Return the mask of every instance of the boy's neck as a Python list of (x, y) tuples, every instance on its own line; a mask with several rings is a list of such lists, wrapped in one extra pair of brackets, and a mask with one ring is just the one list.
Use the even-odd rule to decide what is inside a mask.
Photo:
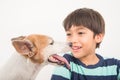
[(99, 58), (95, 55), (97, 54), (92, 54), (87, 56), (86, 56), (80, 59), (79, 59), (82, 63), (86, 65), (86, 66), (93, 65), (97, 64), (99, 62)]

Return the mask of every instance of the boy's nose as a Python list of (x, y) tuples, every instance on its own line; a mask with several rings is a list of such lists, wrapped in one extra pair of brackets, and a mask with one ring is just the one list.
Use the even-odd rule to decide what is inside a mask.
[(71, 37), (71, 42), (74, 43), (78, 42), (78, 37), (75, 35)]

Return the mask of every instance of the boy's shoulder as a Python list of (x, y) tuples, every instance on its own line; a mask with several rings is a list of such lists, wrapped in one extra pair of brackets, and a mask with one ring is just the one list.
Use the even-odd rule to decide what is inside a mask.
[(108, 57), (102, 56), (98, 54), (95, 54), (101, 59), (102, 65), (106, 66), (104, 65), (109, 66), (115, 65), (120, 66), (120, 60), (116, 58), (112, 57)]

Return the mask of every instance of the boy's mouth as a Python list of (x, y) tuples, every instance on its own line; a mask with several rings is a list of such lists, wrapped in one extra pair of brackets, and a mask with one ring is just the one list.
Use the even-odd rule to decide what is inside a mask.
[(78, 46), (72, 46), (71, 48), (74, 52), (78, 52), (82, 47)]
[(49, 56), (48, 61), (53, 63), (57, 63), (59, 65), (64, 65), (65, 64), (66, 65), (68, 69), (70, 69), (70, 65), (67, 60), (63, 57), (56, 54), (52, 54), (54, 55)]

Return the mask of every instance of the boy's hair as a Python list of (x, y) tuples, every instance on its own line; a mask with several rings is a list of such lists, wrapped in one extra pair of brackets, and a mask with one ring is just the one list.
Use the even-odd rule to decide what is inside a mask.
[[(100, 13), (92, 9), (86, 8), (81, 8), (76, 10), (71, 13), (64, 19), (63, 24), (65, 31), (67, 31), (73, 26), (71, 25), (78, 26), (83, 26), (89, 29), (94, 32), (94, 36), (101, 33), (104, 34), (105, 34), (105, 23), (103, 18)], [(96, 48), (99, 47), (100, 43), (98, 43), (97, 45), (96, 43)]]

